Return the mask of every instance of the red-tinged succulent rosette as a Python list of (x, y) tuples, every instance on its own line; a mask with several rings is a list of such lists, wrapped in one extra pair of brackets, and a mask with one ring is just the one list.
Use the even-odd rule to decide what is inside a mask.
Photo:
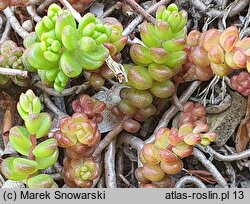
[(66, 148), (75, 145), (79, 142), (80, 143), (88, 146), (91, 147), (95, 145), (99, 142), (101, 136), (96, 123), (88, 118), (84, 113), (75, 113), (70, 117), (71, 116), (67, 117), (61, 119), (59, 124), (60, 130), (55, 133), (55, 138), (58, 140), (59, 146)]
[(105, 103), (93, 98), (86, 94), (81, 94), (78, 99), (74, 100), (72, 103), (72, 108), (74, 112), (80, 113), (84, 113), (90, 119), (96, 119), (94, 120), (98, 123), (102, 121), (102, 117), (101, 113), (105, 110), (106, 106)]
[(234, 76), (230, 78), (230, 82), (231, 88), (232, 88), (244, 96), (249, 96), (250, 94), (250, 74), (247, 72), (243, 71), (238, 74), (239, 75), (234, 75)]

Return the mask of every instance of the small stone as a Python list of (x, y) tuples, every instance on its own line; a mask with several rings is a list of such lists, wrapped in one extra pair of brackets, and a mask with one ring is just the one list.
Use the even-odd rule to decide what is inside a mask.
[(216, 145), (221, 146), (223, 146), (227, 141), (233, 134), (240, 123), (246, 112), (247, 101), (246, 98), (236, 92), (232, 91), (228, 91), (231, 97), (231, 106), (224, 111), (220, 113), (216, 114), (208, 114), (206, 118), (209, 126), (209, 130), (216, 133), (217, 135), (216, 142), (215, 140)]
[(98, 3), (94, 3), (90, 8), (90, 12), (94, 14), (95, 16), (99, 18), (103, 15), (104, 9), (104, 4)]
[(25, 187), (24, 183), (19, 181), (18, 181), (9, 180), (5, 181), (2, 187), (3, 188), (25, 188)]

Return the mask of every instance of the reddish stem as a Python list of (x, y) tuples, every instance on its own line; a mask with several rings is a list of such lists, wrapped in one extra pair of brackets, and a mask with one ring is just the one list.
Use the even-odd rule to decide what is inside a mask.
[(126, 0), (127, 3), (139, 13), (148, 21), (153, 24), (155, 24), (155, 18), (153, 17), (146, 11), (137, 3), (135, 2), (137, 1), (131, 0)]
[(33, 160), (35, 160), (35, 157), (32, 152), (36, 146), (36, 136), (35, 135), (31, 135), (30, 137), (31, 145), (32, 143), (30, 150), (29, 148), (29, 152), (28, 159)]

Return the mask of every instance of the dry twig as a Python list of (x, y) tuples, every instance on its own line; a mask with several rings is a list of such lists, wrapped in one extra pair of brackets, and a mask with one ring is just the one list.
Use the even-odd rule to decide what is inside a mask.
[(80, 14), (75, 10), (67, 0), (59, 0), (71, 13), (73, 15), (77, 22), (80, 22), (81, 18), (82, 18)]
[(42, 18), (36, 13), (36, 9), (32, 6), (28, 6), (26, 9), (29, 14), (35, 22), (38, 22), (42, 20)]
[(6, 68), (0, 67), (0, 73), (1, 75), (12, 76), (18, 76), (28, 78), (28, 71), (25, 71), (17, 69)]
[(2, 34), (2, 38), (1, 36), (0, 43), (1, 43), (7, 39), (10, 33), (11, 29), (11, 25), (9, 20), (7, 20), (5, 27), (5, 29), (3, 33)]
[(185, 186), (186, 184), (190, 184), (190, 183), (195, 185), (200, 188), (207, 188), (206, 186), (201, 180), (194, 176), (184, 176), (176, 182), (175, 187), (176, 188), (181, 188)]
[(69, 96), (73, 94), (78, 94), (85, 90), (89, 87), (86, 83), (80, 84), (82, 85), (77, 85), (67, 89), (65, 89), (60, 93), (56, 92), (53, 88), (49, 88), (45, 86), (45, 85), (40, 82), (37, 82), (34, 86), (42, 90), (46, 93), (52, 96), (57, 96), (61, 97), (65, 96)]
[(193, 154), (207, 169), (213, 176), (214, 178), (220, 186), (224, 187), (228, 187), (228, 185), (226, 181), (218, 170), (205, 156), (201, 151), (196, 148), (194, 148), (193, 153)]
[(42, 2), (37, 8), (37, 12), (40, 13), (44, 12), (44, 11), (47, 7), (53, 3), (55, 3), (59, 1), (57, 0), (46, 0)]
[(235, 153), (230, 155), (223, 155), (215, 151), (212, 147), (208, 146), (206, 147), (199, 145), (198, 144), (198, 148), (205, 152), (209, 154), (215, 159), (219, 161), (225, 161), (229, 162), (245, 159), (250, 157), (250, 149), (243, 151), (239, 153)]
[(119, 1), (118, 0), (115, 4), (105, 11), (101, 17), (102, 18), (108, 17), (113, 11), (121, 9), (121, 8), (123, 4), (123, 3)]
[(111, 143), (113, 139), (117, 137), (118, 135), (123, 129), (122, 123), (120, 123), (107, 134), (101, 141), (96, 148), (94, 154), (93, 152), (93, 156), (97, 158), (106, 147)]
[[(208, 9), (206, 5), (200, 0), (189, 0), (190, 4), (194, 6), (195, 8), (204, 13), (210, 17), (212, 18), (216, 18), (222, 15), (224, 15), (222, 14), (228, 10), (226, 9), (222, 11), (215, 9), (212, 8)], [(234, 5), (227, 8), (231, 10), (230, 11), (228, 14), (228, 17), (232, 17), (238, 14), (248, 5), (249, 1), (250, 0), (237, 0), (231, 5)]]
[(149, 22), (153, 24), (155, 24), (155, 18), (153, 17), (147, 12), (138, 4), (133, 0), (125, 0), (126, 2), (140, 14)]
[(12, 27), (16, 32), (18, 35), (24, 39), (27, 35), (28, 36), (29, 33), (24, 29), (23, 28), (20, 24), (16, 17), (14, 15), (10, 8), (9, 7), (7, 8), (3, 11), (5, 15), (9, 21)]
[[(155, 135), (160, 128), (165, 127), (166, 127), (173, 116), (178, 112), (178, 108), (174, 105), (172, 105), (165, 113), (162, 117), (154, 131), (153, 135), (148, 138), (145, 142), (146, 143), (150, 143), (154, 141)], [(196, 82), (192, 82), (192, 83), (183, 93), (178, 101), (182, 104), (186, 102), (191, 96), (193, 93), (198, 87), (201, 83), (200, 81), (194, 81)]]
[(44, 98), (44, 102), (47, 107), (60, 118), (61, 117), (63, 117), (68, 116), (68, 115), (57, 108), (53, 103), (49, 97), (46, 93), (43, 94)]
[(116, 179), (115, 164), (116, 146), (116, 139), (115, 137), (109, 145), (108, 144), (107, 150), (104, 157), (104, 161), (105, 175), (105, 183), (107, 188), (116, 188), (117, 186)]

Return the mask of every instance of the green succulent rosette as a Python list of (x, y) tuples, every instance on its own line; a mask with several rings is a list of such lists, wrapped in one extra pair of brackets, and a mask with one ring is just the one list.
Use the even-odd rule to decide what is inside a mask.
[(17, 104), (17, 109), (19, 114), (22, 118), (25, 121), (29, 114), (39, 114), (41, 111), (41, 103), (40, 99), (34, 94), (34, 92), (30, 89), (25, 92), (27, 93), (21, 93), (20, 98), (19, 96), (19, 101)]
[(156, 13), (156, 21), (154, 25), (145, 21), (139, 26), (140, 36), (144, 45), (138, 44), (133, 44), (130, 49), (130, 56), (135, 65), (130, 64), (123, 66), (127, 75), (127, 80), (126, 85), (131, 86), (131, 97), (127, 97), (124, 90), (120, 95), (122, 100), (118, 105), (118, 109), (125, 115), (133, 116), (137, 120), (142, 121), (155, 113), (155, 108), (152, 104), (152, 97), (167, 98), (174, 94), (175, 86), (171, 80), (171, 79), (180, 69), (186, 58), (186, 52), (184, 51), (186, 36), (186, 30), (187, 14), (184, 10), (179, 11), (176, 4), (171, 4), (166, 8), (164, 5), (159, 7)]
[(97, 178), (100, 172), (99, 171), (99, 167), (97, 163), (91, 158), (85, 159), (72, 160), (68, 158), (67, 157), (64, 161), (64, 166), (62, 174), (63, 174), (65, 183), (70, 187), (90, 188), (93, 184), (93, 180)]
[[(156, 13), (156, 21), (155, 25), (145, 22), (140, 26), (140, 33), (141, 39), (145, 46), (139, 45), (135, 45), (131, 47), (130, 53), (131, 57), (135, 64), (146, 66), (151, 65), (152, 69), (174, 69), (182, 65), (186, 58), (186, 54), (184, 50), (185, 45), (186, 33), (187, 12), (183, 10), (179, 11), (176, 4), (170, 4), (167, 8), (164, 6), (159, 7)], [(152, 70), (152, 78), (157, 81), (161, 81), (155, 75)], [(157, 67), (161, 64), (160, 68)]]
[(44, 16), (42, 20), (36, 25), (35, 30), (36, 37), (33, 35), (29, 35), (25, 41), (26, 50), (24, 55), (27, 62), (30, 66), (38, 70), (38, 73), (45, 84), (53, 86), (55, 90), (59, 92), (62, 91), (67, 84), (70, 78), (73, 78), (79, 76), (83, 70), (93, 70), (98, 69), (109, 55), (109, 50), (102, 45), (106, 42), (108, 42), (111, 32), (109, 28), (103, 25), (103, 23), (92, 14), (88, 13), (82, 17), (78, 25), (77, 24), (73, 16), (69, 11), (61, 9), (57, 4), (52, 4), (48, 10), (47, 16)]

